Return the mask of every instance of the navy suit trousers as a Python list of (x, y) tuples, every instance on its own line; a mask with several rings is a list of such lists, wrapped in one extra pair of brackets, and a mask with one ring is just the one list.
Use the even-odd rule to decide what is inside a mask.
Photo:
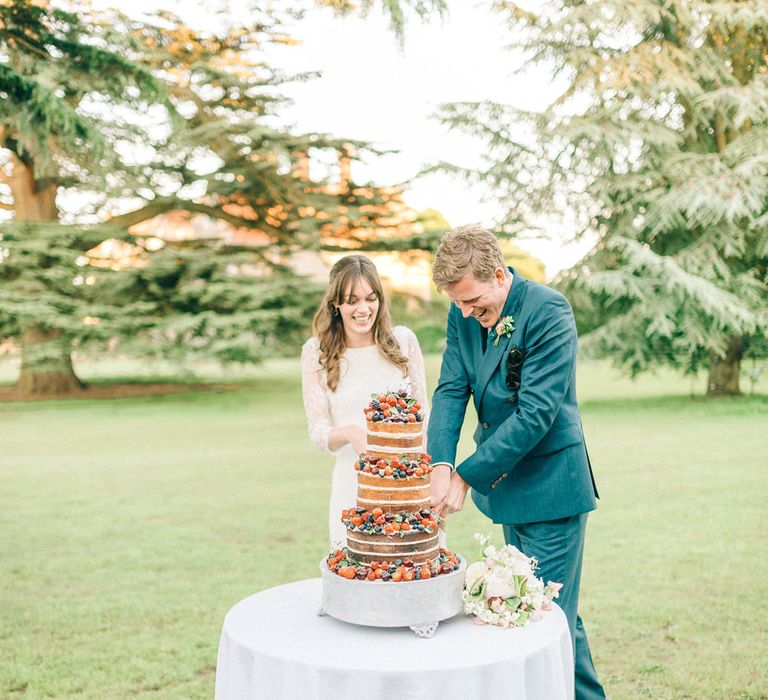
[(563, 610), (567, 618), (574, 646), (575, 678), (575, 700), (604, 700), (605, 693), (597, 677), (583, 623), (577, 612), (587, 515), (584, 513), (551, 521), (513, 525), (504, 523), (503, 528), (506, 543), (514, 545), (528, 556), (536, 557), (539, 567), (536, 574), (546, 582), (552, 581), (564, 584), (556, 602)]

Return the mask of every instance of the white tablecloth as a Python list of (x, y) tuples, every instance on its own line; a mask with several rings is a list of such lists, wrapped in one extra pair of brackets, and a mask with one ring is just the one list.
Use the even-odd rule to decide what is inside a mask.
[(235, 700), (258, 698), (276, 700), (348, 698), (352, 700), (452, 699), (471, 700), (571, 700), (574, 692), (572, 649), (566, 618), (557, 605), (540, 620), (520, 629), (505, 629), (475, 624), (463, 614), (442, 622), (431, 640), (418, 637), (408, 628), (376, 628), (357, 626), (317, 614), (321, 598), (321, 578), (299, 581), (262, 591), (236, 604), (225, 616), (218, 652), (215, 700)]

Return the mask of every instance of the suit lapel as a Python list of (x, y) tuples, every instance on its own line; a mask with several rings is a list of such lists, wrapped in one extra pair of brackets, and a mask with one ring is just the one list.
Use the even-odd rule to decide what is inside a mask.
[[(510, 267), (513, 277), (513, 282), (500, 318), (512, 315), (516, 330), (508, 336), (502, 336), (495, 348), (491, 338), (488, 339), (488, 347), (482, 358), (478, 371), (478, 379), (476, 393), (476, 405), (479, 406), (485, 389), (490, 379), (502, 358), (507, 347), (517, 332), (518, 320), (517, 316), (522, 305), (525, 287), (525, 279)], [(480, 325), (475, 322), (482, 332), (487, 332)]]

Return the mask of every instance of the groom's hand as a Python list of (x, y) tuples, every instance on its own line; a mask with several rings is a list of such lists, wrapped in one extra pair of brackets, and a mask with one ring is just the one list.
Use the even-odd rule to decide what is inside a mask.
[(450, 477), (450, 481), (448, 491), (443, 500), (437, 505), (435, 509), (442, 518), (451, 513), (457, 512), (463, 508), (464, 503), (469, 486), (456, 471)]

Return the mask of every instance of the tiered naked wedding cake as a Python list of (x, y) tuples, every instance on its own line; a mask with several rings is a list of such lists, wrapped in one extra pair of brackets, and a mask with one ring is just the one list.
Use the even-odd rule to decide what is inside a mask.
[(347, 548), (331, 553), (327, 560), (328, 568), (342, 577), (396, 582), (428, 579), (439, 574), (448, 574), (460, 566), (456, 555), (438, 546), (438, 517), (430, 508), (431, 457), (423, 452), (423, 418), (420, 405), (405, 391), (374, 395), (365, 411), (367, 422), (367, 452), (354, 464), (358, 474), (358, 492), (356, 506), (342, 511), (341, 517), (347, 529)]

